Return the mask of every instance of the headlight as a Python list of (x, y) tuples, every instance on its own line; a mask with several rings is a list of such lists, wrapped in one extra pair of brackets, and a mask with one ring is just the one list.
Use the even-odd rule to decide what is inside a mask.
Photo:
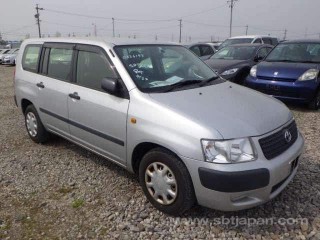
[(252, 67), (250, 71), (250, 76), (254, 77), (255, 79), (257, 75), (257, 65), (256, 65)]
[(236, 73), (238, 70), (238, 68), (233, 68), (235, 69), (230, 69), (225, 71), (221, 74), (222, 76), (225, 75), (230, 75)]
[(311, 69), (307, 70), (304, 74), (299, 77), (298, 81), (304, 81), (316, 79), (319, 73), (319, 70), (315, 69)]
[(244, 162), (256, 160), (256, 155), (253, 147), (251, 142), (249, 138), (240, 138), (242, 139), (224, 140), (226, 141), (214, 140), (203, 140), (201, 141), (204, 154), (205, 158), (205, 161), (215, 163), (227, 164)]

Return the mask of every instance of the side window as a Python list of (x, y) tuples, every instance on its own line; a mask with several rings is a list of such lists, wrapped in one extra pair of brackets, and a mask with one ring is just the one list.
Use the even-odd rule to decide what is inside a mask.
[(258, 51), (257, 56), (261, 57), (263, 59), (266, 57), (270, 50), (270, 48), (269, 48), (263, 47), (265, 48), (262, 48)]
[(77, 67), (77, 84), (86, 87), (97, 90), (101, 90), (101, 82), (103, 78), (118, 78), (107, 58), (104, 54), (100, 53), (85, 51), (80, 50), (78, 54)]
[(23, 69), (27, 70), (28, 71), (37, 72), (40, 53), (41, 45), (30, 45), (26, 47), (23, 55), (22, 64)]
[(273, 45), (272, 42), (273, 41), (269, 38), (263, 38), (263, 40), (264, 44), (268, 44)]
[(209, 46), (202, 45), (201, 47), (202, 53), (201, 55), (204, 56), (210, 55), (214, 54), (214, 50)]
[(262, 43), (262, 42), (261, 38), (257, 38), (253, 43)]
[(189, 49), (196, 54), (196, 55), (200, 57), (201, 55), (200, 49), (199, 46), (194, 46)]
[(72, 58), (73, 50), (69, 49), (55, 48), (51, 48), (49, 57), (47, 75), (50, 77), (65, 81), (69, 81), (71, 77), (71, 72)]

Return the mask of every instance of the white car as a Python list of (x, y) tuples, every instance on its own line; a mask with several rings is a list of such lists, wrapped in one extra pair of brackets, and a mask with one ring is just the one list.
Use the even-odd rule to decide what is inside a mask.
[(18, 54), (18, 50), (17, 52), (10, 54), (4, 56), (2, 63), (4, 65), (16, 65), (16, 58)]
[(15, 65), (15, 60), (19, 51), (19, 49), (17, 48), (13, 49), (12, 49), (7, 52), (7, 53), (0, 56), (0, 63), (3, 64), (11, 65)]
[(230, 45), (238, 44), (251, 43), (267, 44), (272, 45), (274, 46), (278, 44), (279, 41), (278, 38), (269, 36), (261, 35), (246, 35), (244, 36), (238, 36), (227, 39), (219, 46), (219, 49), (221, 49)]
[(0, 52), (0, 65), (2, 62), (5, 54), (6, 54), (10, 51), (12, 50), (10, 49), (1, 49)]

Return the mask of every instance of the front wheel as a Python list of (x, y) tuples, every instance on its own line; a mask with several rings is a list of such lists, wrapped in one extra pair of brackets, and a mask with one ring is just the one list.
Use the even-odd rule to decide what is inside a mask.
[(191, 178), (187, 169), (183, 162), (170, 152), (162, 148), (157, 148), (147, 153), (142, 159), (139, 168), (139, 180), (143, 190), (148, 199), (153, 205), (156, 208), (161, 211), (171, 215), (179, 215), (190, 209), (194, 204), (196, 199)]
[(309, 103), (309, 108), (314, 110), (318, 110), (320, 107), (320, 91), (319, 89), (316, 95), (313, 100)]

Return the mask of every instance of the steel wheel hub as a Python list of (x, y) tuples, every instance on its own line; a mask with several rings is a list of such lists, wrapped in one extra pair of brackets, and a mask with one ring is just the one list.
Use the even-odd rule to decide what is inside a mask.
[(164, 205), (168, 205), (174, 202), (177, 196), (178, 189), (176, 180), (174, 175), (171, 169), (166, 165), (162, 163), (158, 162), (154, 162), (147, 167), (145, 174), (145, 180), (146, 186), (151, 196), (159, 203)]
[(28, 112), (26, 116), (26, 124), (28, 132), (32, 137), (35, 137), (37, 134), (37, 120), (34, 114), (35, 113), (29, 112)]

